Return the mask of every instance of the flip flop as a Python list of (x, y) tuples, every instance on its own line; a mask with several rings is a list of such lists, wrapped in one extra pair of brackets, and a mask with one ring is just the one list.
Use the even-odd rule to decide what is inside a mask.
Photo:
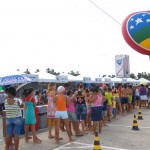
[(47, 138), (51, 139), (56, 138), (53, 136)]
[(61, 137), (59, 137), (59, 140), (63, 140), (63, 138)]

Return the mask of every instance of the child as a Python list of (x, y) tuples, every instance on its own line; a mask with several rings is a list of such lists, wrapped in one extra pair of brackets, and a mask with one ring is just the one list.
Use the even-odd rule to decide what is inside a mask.
[(106, 98), (105, 101), (103, 103), (102, 110), (103, 122), (104, 126), (106, 126), (107, 116), (107, 110), (108, 100)]
[(112, 100), (113, 111), (112, 109), (113, 118), (116, 118), (117, 111), (116, 106), (116, 99), (113, 95)]
[(108, 101), (107, 109), (107, 113), (108, 121), (110, 121), (110, 118), (112, 114), (111, 115), (112, 111), (112, 95), (111, 88), (109, 88), (106, 86), (105, 85), (104, 90), (105, 96)]
[(77, 119), (75, 111), (75, 107), (74, 102), (75, 104), (75, 99), (72, 95), (72, 93), (70, 89), (68, 92), (67, 90), (67, 97), (68, 95), (67, 104), (68, 102), (67, 109), (68, 115), (69, 125), (71, 133), (72, 136), (71, 123), (73, 126), (73, 128), (76, 135), (78, 135), (77, 124)]
[(86, 121), (87, 125), (87, 129), (85, 130), (90, 131), (91, 131), (91, 108), (90, 95), (91, 94), (88, 89), (86, 89), (87, 97), (86, 98), (87, 112)]

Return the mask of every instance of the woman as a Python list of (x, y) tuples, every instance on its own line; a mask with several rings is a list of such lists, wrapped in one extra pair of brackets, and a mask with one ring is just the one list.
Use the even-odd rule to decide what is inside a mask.
[(139, 89), (140, 99), (140, 109), (144, 103), (144, 105), (145, 109), (146, 108), (147, 102), (147, 91), (146, 87), (142, 84), (141, 84)]
[(25, 139), (27, 144), (29, 137), (28, 139), (28, 134), (29, 128), (29, 126), (32, 132), (33, 138), (33, 143), (36, 144), (43, 142), (38, 138), (37, 138), (36, 134), (35, 125), (36, 123), (35, 112), (34, 108), (36, 107), (36, 102), (34, 97), (35, 95), (34, 89), (32, 88), (28, 88), (30, 89), (24, 89), (23, 95), (25, 96)]
[(18, 150), (19, 146), (19, 139), (20, 131), (22, 123), (22, 119), (20, 113), (20, 108), (23, 108), (23, 104), (20, 104), (18, 100), (17, 99), (16, 97), (15, 99), (16, 93), (16, 89), (13, 87), (11, 87), (6, 90), (7, 95), (7, 99), (5, 101), (6, 118), (6, 150), (9, 150), (9, 146), (11, 145), (12, 141), (12, 135), (14, 132), (14, 138), (15, 150)]
[(60, 139), (59, 138), (60, 122), (61, 118), (63, 120), (68, 134), (69, 140), (69, 142), (72, 142), (73, 140), (71, 137), (71, 132), (69, 126), (68, 116), (67, 111), (67, 97), (68, 96), (64, 95), (65, 91), (65, 88), (63, 86), (59, 86), (57, 90), (58, 94), (56, 97), (56, 111), (55, 115), (56, 121), (55, 132), (55, 136), (56, 144), (58, 144)]
[(102, 105), (105, 99), (105, 97), (100, 94), (99, 89), (99, 87), (98, 86), (94, 86), (92, 90), (93, 95), (91, 95), (91, 99), (90, 101), (92, 102), (91, 115), (91, 119), (93, 122), (93, 128), (94, 134), (96, 133), (97, 123), (98, 121), (99, 123), (99, 133), (103, 132), (102, 131)]
[(48, 137), (49, 139), (54, 138), (54, 137), (51, 132), (52, 132), (52, 124), (55, 119), (56, 105), (54, 101), (55, 99), (56, 91), (55, 93), (56, 85), (53, 83), (49, 83), (48, 88), (47, 94), (48, 104), (47, 117), (50, 119), (49, 124), (49, 128)]
[(114, 97), (115, 96), (118, 109), (119, 114), (122, 114), (122, 110), (120, 97), (118, 88), (120, 87), (115, 88), (115, 90), (113, 92)]

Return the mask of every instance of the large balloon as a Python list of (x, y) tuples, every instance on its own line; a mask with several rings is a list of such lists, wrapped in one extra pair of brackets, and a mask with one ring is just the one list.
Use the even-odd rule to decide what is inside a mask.
[(144, 12), (139, 12), (133, 13), (127, 16), (124, 21), (122, 25), (122, 33), (125, 40), (128, 44), (131, 47), (135, 50), (142, 54), (150, 55), (150, 11), (142, 11)]

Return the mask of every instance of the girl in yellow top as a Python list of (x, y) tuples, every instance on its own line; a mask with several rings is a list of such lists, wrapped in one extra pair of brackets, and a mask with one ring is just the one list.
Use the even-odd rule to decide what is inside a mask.
[(133, 111), (132, 110), (132, 96), (133, 92), (132, 85), (129, 85), (128, 90), (129, 96), (128, 94), (129, 99), (128, 104), (129, 112)]
[(67, 97), (68, 96), (64, 95), (65, 89), (63, 86), (59, 86), (57, 90), (58, 94), (56, 97), (56, 110), (55, 115), (56, 121), (55, 132), (55, 136), (56, 144), (59, 144), (59, 135), (60, 125), (60, 121), (62, 118), (65, 124), (66, 129), (68, 134), (69, 140), (69, 142), (72, 142), (73, 140), (71, 137), (71, 132), (69, 126), (68, 116), (67, 109)]
[(117, 111), (116, 106), (116, 99), (114, 95), (112, 98), (112, 103), (113, 111), (112, 109), (113, 118), (116, 118)]
[(108, 121), (110, 121), (110, 119), (112, 112), (112, 95), (111, 88), (108, 88), (106, 85), (104, 88), (105, 96), (108, 101), (107, 109), (108, 107), (107, 112)]

